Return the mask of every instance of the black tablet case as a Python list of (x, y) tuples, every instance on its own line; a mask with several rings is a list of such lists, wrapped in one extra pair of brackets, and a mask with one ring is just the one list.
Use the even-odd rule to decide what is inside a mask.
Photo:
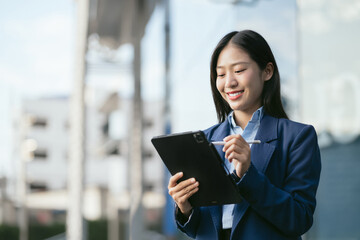
[(153, 137), (151, 140), (164, 163), (172, 175), (182, 171), (184, 175), (180, 181), (193, 177), (199, 182), (199, 191), (192, 196), (189, 200), (193, 207), (226, 204), (239, 203), (242, 199), (234, 181), (224, 165), (223, 161), (216, 150), (213, 144), (209, 143), (202, 131), (189, 132)]

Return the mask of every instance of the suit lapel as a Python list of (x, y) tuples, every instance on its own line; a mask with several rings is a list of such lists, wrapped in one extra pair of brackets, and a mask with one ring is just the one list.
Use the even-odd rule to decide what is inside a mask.
[(265, 173), (266, 170), (269, 162), (274, 152), (275, 148), (276, 147), (268, 143), (264, 143), (262, 144), (253, 146), (251, 150), (251, 161), (252, 163), (260, 172)]
[[(261, 121), (259, 129), (255, 139), (261, 140), (261, 144), (253, 144), (251, 148), (251, 162), (260, 172), (265, 173), (269, 162), (275, 150), (275, 146), (269, 143), (272, 141), (277, 139), (277, 127), (278, 119), (265, 114), (264, 112), (264, 116)], [(242, 218), (246, 211), (249, 206), (248, 202), (243, 201), (239, 204), (235, 204), (233, 223), (233, 230), (237, 226)]]
[[(260, 171), (264, 173), (267, 167), (269, 161), (275, 149), (275, 147), (269, 143), (277, 138), (277, 127), (278, 119), (270, 116), (269, 116), (265, 112), (255, 139), (261, 140), (262, 144), (253, 144), (251, 150), (251, 160), (255, 167)], [(230, 128), (229, 123), (226, 119), (211, 136), (210, 141), (221, 141), (230, 134)], [(222, 150), (223, 146), (215, 146), (220, 156), (225, 160), (225, 154)]]
[[(269, 143), (272, 141), (277, 139), (277, 127), (278, 119), (270, 116), (265, 113), (261, 121), (260, 126), (255, 139), (261, 140), (261, 144), (253, 144), (251, 150), (251, 160), (254, 165), (257, 169), (263, 173), (265, 173), (266, 169), (271, 158), (275, 150), (275, 146)], [(214, 132), (210, 138), (210, 141), (221, 141), (230, 134), (230, 128), (229, 124), (226, 119)], [(234, 210), (233, 229), (237, 226), (249, 206), (249, 205), (246, 201), (242, 201), (240, 204), (236, 204)], [(217, 231), (222, 228), (222, 206), (210, 206), (209, 210), (211, 214), (214, 225)], [(223, 146), (215, 146), (219, 154), (224, 160), (225, 154), (222, 150)]]
[[(221, 123), (217, 130), (213, 133), (210, 139), (211, 143), (213, 141), (221, 141), (227, 136), (230, 134), (230, 128), (228, 120), (226, 120), (222, 123)], [(222, 152), (223, 146), (216, 145), (215, 147), (218, 153), (223, 160), (225, 159), (225, 154), (223, 151)]]
[(253, 144), (251, 150), (251, 162), (257, 169), (263, 173), (265, 173), (267, 167), (273, 153), (275, 149), (274, 145), (270, 144), (270, 142), (277, 139), (277, 127), (278, 119), (270, 116), (264, 113), (264, 117), (261, 121), (259, 129), (255, 138), (261, 141), (261, 144)]

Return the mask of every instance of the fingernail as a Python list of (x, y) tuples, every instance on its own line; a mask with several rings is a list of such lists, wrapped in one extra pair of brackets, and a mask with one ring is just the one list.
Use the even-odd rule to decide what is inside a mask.
[(195, 182), (195, 179), (193, 178), (192, 177), (191, 182)]
[(179, 172), (178, 175), (182, 175), (183, 173), (184, 172)]

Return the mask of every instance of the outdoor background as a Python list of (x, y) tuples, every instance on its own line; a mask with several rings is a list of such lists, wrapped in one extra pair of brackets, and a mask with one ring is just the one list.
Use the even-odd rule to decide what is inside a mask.
[(168, 173), (149, 140), (155, 135), (205, 129), (217, 122), (209, 81), (210, 56), (218, 41), (228, 32), (251, 29), (263, 35), (273, 50), (281, 75), (283, 100), (289, 116), (293, 120), (313, 125), (317, 131), (322, 159), (322, 170), (313, 227), (303, 238), (321, 240), (360, 240), (360, 96), (357, 92), (360, 88), (360, 0), (101, 0), (20, 0), (10, 1), (0, 0), (0, 239), (8, 240), (17, 239), (133, 239), (189, 239), (175, 228), (173, 217), (173, 204), (167, 193)]

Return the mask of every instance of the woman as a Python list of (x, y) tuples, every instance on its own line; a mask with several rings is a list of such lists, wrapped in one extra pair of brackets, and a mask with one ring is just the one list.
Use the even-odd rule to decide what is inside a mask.
[[(187, 200), (202, 187), (192, 178), (176, 183), (182, 176), (181, 172), (171, 177), (168, 187), (169, 192), (176, 204), (176, 212), (175, 216), (178, 228), (192, 238), (208, 240), (215, 239), (301, 239), (301, 235), (311, 228), (316, 202), (315, 196), (319, 181), (321, 165), (316, 133), (312, 126), (298, 123), (289, 120), (282, 106), (280, 92), (280, 78), (276, 62), (269, 46), (263, 37), (254, 31), (247, 30), (239, 32), (232, 32), (226, 35), (218, 44), (213, 53), (211, 61), (211, 84), (214, 101), (218, 117), (220, 123), (204, 131), (209, 141), (226, 141), (225, 145), (217, 150), (233, 173), (232, 175), (244, 200), (238, 204), (193, 208)], [(245, 141), (261, 140), (261, 144), (255, 144), (251, 146)]]

